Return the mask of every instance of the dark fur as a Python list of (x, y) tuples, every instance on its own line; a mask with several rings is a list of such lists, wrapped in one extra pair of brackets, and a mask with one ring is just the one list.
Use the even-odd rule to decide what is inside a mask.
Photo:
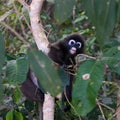
[[(69, 66), (71, 66), (69, 70), (68, 69), (69, 79), (69, 85), (66, 85), (66, 86), (62, 95), (63, 106), (62, 107), (64, 111), (66, 111), (70, 109), (70, 105), (66, 102), (66, 96), (69, 101), (73, 100), (72, 99), (72, 87), (74, 76), (75, 75), (69, 74), (69, 71), (74, 74), (76, 72), (73, 69), (74, 65), (76, 64), (75, 62), (75, 58), (77, 54), (83, 53), (84, 49), (83, 50), (84, 46), (84, 42), (83, 39), (80, 35), (76, 34), (72, 34), (74, 35), (71, 35), (65, 38), (64, 40), (57, 42), (54, 43), (49, 46), (50, 48), (50, 52), (48, 54), (49, 57), (55, 62), (63, 68), (65, 69)], [(22, 91), (25, 96), (30, 100), (34, 101), (38, 101), (40, 103), (41, 107), (41, 120), (43, 119), (43, 115), (42, 111), (44, 99), (44, 93), (40, 90), (42, 89), (38, 88), (33, 82), (35, 78), (36, 79), (34, 75), (33, 77), (33, 71), (29, 69), (29, 72), (28, 72), (26, 81), (22, 83), (21, 88)], [(76, 54), (72, 55), (69, 52), (70, 46), (67, 44), (69, 40), (70, 40), (73, 39), (82, 43), (82, 45), (81, 49), (77, 50)]]
[(44, 94), (40, 88), (37, 88), (39, 87), (32, 82), (36, 79), (36, 77), (31, 69), (30, 68), (27, 74), (26, 80), (22, 83), (20, 88), (22, 92), (26, 97), (28, 100), (33, 101), (37, 101), (39, 104), (40, 118), (40, 120), (43, 120), (43, 106), (44, 98)]
[[(67, 71), (69, 72), (70, 69), (70, 72), (72, 71), (72, 72), (73, 74), (76, 72), (74, 71), (71, 70), (74, 69), (73, 68), (76, 63), (75, 62), (75, 57), (79, 54), (83, 53), (84, 49), (84, 42), (82, 37), (80, 37), (82, 36), (78, 34), (75, 34), (71, 35), (67, 37), (63, 40), (52, 44), (50, 46), (50, 51), (48, 55), (52, 60), (61, 66), (66, 69), (67, 67), (71, 66), (73, 67), (69, 67), (71, 68)], [(66, 96), (68, 100), (71, 101), (72, 99), (72, 86), (73, 82), (72, 84), (74, 77), (74, 75), (73, 75), (71, 74), (70, 74), (69, 83), (70, 84), (66, 86), (62, 95), (63, 106), (62, 107), (64, 111), (66, 111), (71, 108), (70, 107), (69, 105), (65, 105), (63, 104), (68, 104), (63, 101), (67, 101), (66, 98)], [(82, 45), (80, 49), (77, 49), (76, 54), (73, 55), (69, 53), (70, 46), (68, 44), (69, 40), (70, 40), (73, 39), (79, 42), (81, 42)]]

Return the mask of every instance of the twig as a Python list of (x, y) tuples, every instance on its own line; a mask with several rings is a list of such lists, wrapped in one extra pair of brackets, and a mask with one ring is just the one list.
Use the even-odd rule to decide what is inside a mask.
[(99, 108), (102, 115), (103, 120), (107, 120), (106, 119), (101, 106), (99, 101), (97, 99), (96, 102)]
[(104, 84), (108, 84), (116, 86), (119, 90), (120, 88), (120, 87), (118, 83), (116, 83), (108, 81), (103, 81)]
[(76, 114), (78, 115), (79, 119), (80, 120), (82, 120), (80, 116), (80, 114), (79, 116), (76, 110), (72, 104), (70, 102), (67, 97), (66, 93), (66, 89), (64, 89), (64, 94), (67, 101)]
[(112, 108), (100, 102), (99, 103), (100, 105), (112, 111), (113, 112), (114, 112), (116, 111)]
[(23, 24), (21, 21), (19, 16), (20, 14), (15, 4), (15, 2), (13, 5), (18, 18), (22, 31), (23, 35), (25, 35), (25, 32)]
[(20, 41), (24, 43), (24, 44), (29, 46), (29, 43), (25, 41), (25, 39), (12, 28), (4, 22), (0, 21), (0, 22), (5, 28), (9, 30), (16, 35), (19, 39), (20, 40), (22, 40)]
[(0, 107), (0, 111), (7, 109), (7, 110), (11, 109), (11, 106), (7, 105), (1, 105)]
[(0, 17), (0, 23), (2, 21), (10, 15), (13, 11), (14, 10), (10, 10), (8, 11), (1, 16)]
[(96, 60), (96, 57), (89, 56), (85, 54), (79, 54), (77, 57), (83, 56), (84, 57)]
[(27, 25), (31, 32), (32, 34), (32, 30), (31, 27), (26, 18), (24, 14), (23, 15), (23, 11), (21, 14)]
[(116, 112), (116, 113), (111, 116), (113, 117), (111, 117), (107, 120), (113, 120), (114, 117), (118, 115), (116, 114), (120, 114), (120, 111)]
[(29, 11), (30, 11), (30, 8), (28, 4), (23, 0), (16, 0), (19, 2)]

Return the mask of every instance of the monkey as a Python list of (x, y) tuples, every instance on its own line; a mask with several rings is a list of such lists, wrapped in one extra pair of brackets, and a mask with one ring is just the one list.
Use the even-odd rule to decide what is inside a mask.
[(66, 85), (62, 94), (62, 110), (66, 112), (67, 111), (70, 109), (70, 105), (66, 102), (68, 101), (71, 102), (72, 100), (72, 87), (75, 71), (74, 67), (76, 64), (75, 58), (78, 54), (82, 54), (84, 51), (84, 40), (82, 36), (78, 34), (73, 34), (69, 36), (60, 41), (54, 43), (49, 45), (50, 51), (48, 54), (49, 57), (56, 63), (66, 71), (68, 72), (69, 76), (69, 85)]
[[(48, 47), (50, 48), (50, 50), (48, 54), (48, 58), (49, 57), (59, 66), (66, 71), (69, 76), (69, 84), (66, 85), (62, 93), (62, 110), (65, 112), (69, 110), (70, 110), (70, 106), (67, 101), (71, 102), (72, 100), (72, 86), (74, 78), (75, 71), (74, 67), (76, 64), (75, 58), (78, 54), (82, 54), (84, 51), (84, 40), (82, 36), (78, 34), (73, 34), (71, 35), (66, 37), (62, 40), (54, 43), (50, 43)], [(21, 90), (25, 96), (29, 99), (33, 101), (38, 101), (42, 104), (40, 105), (43, 106), (44, 98), (44, 92), (37, 86), (33, 83), (33, 79), (36, 79), (34, 75), (33, 76), (33, 72), (30, 68), (27, 75), (26, 81), (23, 82), (21, 86)], [(43, 119), (42, 108), (41, 109), (41, 120)]]
[(35, 102), (39, 103), (40, 108), (39, 106), (40, 116), (40, 120), (43, 120), (43, 109), (44, 95), (44, 91), (43, 90), (39, 88), (39, 86), (34, 83), (35, 82), (32, 82), (37, 80), (38, 81), (33, 71), (32, 72), (31, 68), (29, 68), (26, 79), (21, 85), (20, 88), (25, 97), (30, 101), (37, 101)]

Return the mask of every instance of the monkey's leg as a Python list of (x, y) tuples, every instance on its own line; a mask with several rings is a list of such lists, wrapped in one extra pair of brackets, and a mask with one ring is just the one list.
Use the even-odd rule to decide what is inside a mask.
[(62, 108), (64, 112), (69, 111), (71, 107), (70, 106), (69, 102), (73, 101), (72, 100), (72, 87), (74, 76), (72, 75), (70, 75), (69, 85), (65, 85), (67, 86), (65, 87), (63, 92), (62, 95)]

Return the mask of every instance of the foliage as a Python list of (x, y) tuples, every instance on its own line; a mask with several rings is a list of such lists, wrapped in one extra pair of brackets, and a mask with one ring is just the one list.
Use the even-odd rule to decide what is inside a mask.
[(104, 41), (105, 42), (109, 39), (109, 35), (110, 37), (112, 30), (113, 32), (113, 28), (114, 28), (116, 23), (117, 17), (116, 18), (117, 14), (116, 8), (117, 4), (118, 4), (116, 0), (102, 0), (100, 1), (94, 0), (91, 2), (90, 2), (87, 0), (83, 0), (84, 7), (86, 11), (86, 13), (93, 24), (95, 26), (96, 30), (96, 36), (97, 40), (100, 45), (101, 49), (104, 45)]
[[(74, 0), (69, 1), (69, 0), (62, 1), (58, 0), (55, 0), (55, 10), (54, 14), (56, 19), (58, 23), (60, 23), (64, 22), (67, 18), (71, 16), (71, 13), (74, 6), (75, 2)], [(69, 7), (68, 5), (69, 3)]]
[[(86, 44), (85, 53), (90, 56), (87, 56), (78, 69), (76, 79), (73, 88), (73, 100), (71, 104), (72, 108), (71, 112), (63, 115), (61, 119), (80, 119), (80, 116), (84, 119), (97, 120), (103, 119), (103, 116), (105, 116), (107, 120), (112, 118), (114, 113), (112, 110), (116, 109), (116, 101), (117, 97), (116, 92), (119, 87), (118, 85), (120, 72), (120, 23), (120, 0), (91, 0), (93, 1), (85, 0), (76, 0), (78, 1), (70, 0), (63, 0), (65, 1), (57, 0), (48, 0), (53, 3), (48, 3), (43, 6), (43, 10), (41, 14), (42, 21), (44, 25), (45, 30), (50, 34), (48, 37), (50, 41), (55, 41), (68, 35), (68, 34), (76, 32), (84, 35)], [(7, 104), (8, 106), (12, 106), (9, 111), (6, 109), (0, 111), (0, 116), (6, 117), (6, 120), (15, 119), (22, 120), (24, 117), (26, 120), (29, 115), (29, 119), (33, 119), (37, 117), (36, 110), (36, 105), (33, 103), (29, 103), (25, 101), (21, 102), (22, 95), (18, 86), (20, 84), (25, 80), (28, 69), (29, 63), (39, 79), (41, 87), (55, 96), (61, 89), (61, 82), (65, 87), (66, 83), (67, 75), (61, 69), (59, 70), (53, 67), (50, 60), (44, 55), (40, 52), (36, 50), (28, 50), (27, 43), (34, 45), (32, 33), (30, 29), (29, 18), (27, 11), (17, 2), (11, 0), (7, 1), (2, 0), (0, 6), (0, 24), (1, 31), (0, 38), (0, 74), (4, 74), (0, 78), (0, 91), (4, 93), (5, 96), (9, 96), (10, 100), (5, 98), (4, 98), (3, 104)], [(61, 116), (62, 112), (60, 106), (61, 102), (58, 101), (56, 110), (58, 116)], [(5, 86), (4, 92), (3, 89), (3, 85), (8, 84), (8, 87)], [(91, 58), (92, 55), (95, 59), (93, 60)], [(53, 6), (54, 3), (54, 9), (51, 9)], [(104, 107), (101, 105), (105, 104)], [(3, 42), (5, 39), (5, 44)], [(5, 57), (7, 58), (5, 62)], [(13, 88), (15, 89), (13, 93)], [(3, 83), (1, 82), (3, 79)]]
[(16, 111), (17, 110), (11, 110), (7, 113), (6, 118), (6, 120), (11, 120), (15, 119), (19, 120), (23, 120), (23, 117), (21, 113)]
[(26, 78), (26, 75), (28, 71), (28, 65), (29, 67), (28, 63), (27, 58), (25, 55), (20, 56), (22, 57), (17, 57), (16, 60), (12, 60), (8, 61), (7, 65), (6, 66), (7, 70), (6, 68), (6, 79), (10, 80), (7, 82), (14, 84), (19, 83), (19, 84), (23, 82)]
[(76, 107), (74, 107), (78, 114), (80, 114), (80, 115), (84, 116), (94, 108), (96, 104), (96, 100), (98, 92), (102, 83), (103, 78), (104, 74), (104, 64), (99, 60), (89, 60), (82, 64), (78, 70), (78, 75), (77, 73), (76, 81), (73, 88), (73, 105)]
[(61, 90), (61, 81), (58, 75), (57, 71), (54, 67), (54, 66), (49, 58), (41, 52), (36, 50), (36, 51), (34, 50), (33, 52), (32, 50), (28, 52), (29, 59), (31, 64), (32, 68), (36, 74), (39, 80), (40, 85), (44, 88), (47, 93), (47, 91), (49, 92), (54, 96), (56, 96)]

